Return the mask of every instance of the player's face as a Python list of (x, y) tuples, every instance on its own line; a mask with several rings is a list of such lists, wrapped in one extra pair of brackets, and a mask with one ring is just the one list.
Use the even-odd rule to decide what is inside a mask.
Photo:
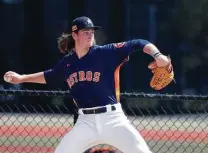
[(94, 42), (94, 30), (92, 29), (86, 29), (84, 30), (80, 30), (77, 35), (77, 40), (76, 40), (78, 44), (86, 48), (93, 46)]

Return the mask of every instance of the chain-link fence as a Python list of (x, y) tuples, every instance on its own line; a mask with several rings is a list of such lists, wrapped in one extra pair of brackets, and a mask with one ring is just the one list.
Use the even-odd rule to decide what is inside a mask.
[[(147, 142), (149, 146), (154, 153), (208, 153), (208, 96), (196, 95), (145, 94), (146, 93), (121, 93), (122, 100), (121, 103), (126, 114), (131, 122), (141, 134)], [(63, 135), (70, 131), (74, 124), (74, 113), (76, 117), (73, 104), (70, 98), (70, 93), (67, 91), (53, 91), (9, 90), (0, 90), (0, 153), (52, 153), (60, 141)], [(97, 152), (108, 153), (120, 153), (120, 151), (113, 147), (106, 144), (101, 144), (86, 151), (86, 153), (93, 153)]]

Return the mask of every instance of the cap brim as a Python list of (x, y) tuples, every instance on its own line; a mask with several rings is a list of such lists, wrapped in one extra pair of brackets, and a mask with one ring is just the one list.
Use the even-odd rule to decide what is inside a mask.
[(102, 28), (99, 26), (95, 26), (91, 28), (95, 29), (93, 30), (98, 30)]
[(73, 32), (85, 29), (92, 29), (96, 31), (97, 30), (101, 29), (103, 27), (99, 26), (92, 26), (94, 27), (89, 27), (81, 29), (78, 29), (74, 31), (71, 32)]

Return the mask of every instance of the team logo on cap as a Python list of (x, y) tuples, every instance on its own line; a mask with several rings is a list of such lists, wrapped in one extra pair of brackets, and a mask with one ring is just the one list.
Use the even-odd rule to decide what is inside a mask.
[(77, 30), (77, 26), (75, 25), (73, 26), (72, 27), (72, 31), (73, 31)]
[(89, 19), (85, 20), (89, 23), (91, 23), (91, 20)]

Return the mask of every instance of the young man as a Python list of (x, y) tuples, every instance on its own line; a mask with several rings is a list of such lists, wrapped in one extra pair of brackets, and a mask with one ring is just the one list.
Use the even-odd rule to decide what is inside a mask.
[(119, 95), (119, 70), (122, 64), (126, 61), (128, 56), (135, 50), (142, 50), (154, 58), (158, 67), (166, 66), (171, 62), (166, 56), (162, 55), (156, 47), (146, 40), (139, 39), (131, 40), (126, 42), (111, 44), (100, 46), (95, 45), (94, 32), (101, 28), (97, 26), (94, 26), (91, 20), (87, 17), (79, 17), (73, 20), (71, 34), (67, 36), (68, 46), (61, 51), (66, 51), (70, 53), (63, 57), (54, 68), (45, 71), (32, 74), (21, 75), (11, 71), (4, 74), (4, 79), (9, 82), (15, 84), (28, 82), (35, 83), (58, 85), (65, 81), (68, 85), (74, 100), (74, 101), (79, 109), (79, 116), (75, 125), (71, 131), (65, 135), (55, 151), (55, 153), (82, 153), (86, 150), (98, 144), (108, 144), (113, 146), (125, 153), (151, 153), (146, 143), (137, 130), (130, 124), (121, 107)]

